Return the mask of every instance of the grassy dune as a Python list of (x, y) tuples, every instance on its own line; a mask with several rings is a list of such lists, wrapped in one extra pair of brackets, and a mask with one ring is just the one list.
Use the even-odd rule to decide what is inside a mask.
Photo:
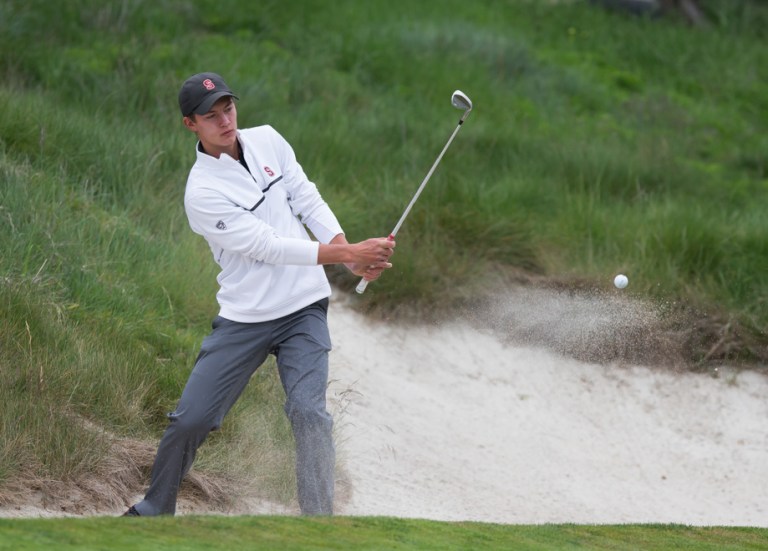
[[(208, 69), (222, 73), (240, 96), (240, 126), (271, 123), (292, 142), (301, 163), (334, 208), (351, 241), (388, 233), (455, 125), (458, 113), (449, 107), (450, 92), (460, 87), (477, 106), (399, 235), (395, 270), (371, 287), (358, 304), (361, 309), (393, 312), (406, 307), (430, 312), (496, 290), (501, 281), (529, 278), (588, 288), (604, 288), (618, 271), (630, 275), (630, 293), (691, 308), (703, 319), (701, 346), (690, 351), (694, 362), (713, 349), (713, 359), (766, 362), (768, 280), (768, 51), (765, 46), (768, 7), (758, 2), (706, 1), (710, 26), (696, 30), (674, 19), (646, 20), (609, 13), (580, 2), (477, 1), (407, 2), (282, 2), (131, 0), (125, 2), (6, 0), (0, 7), (0, 320), (0, 501), (12, 502), (31, 480), (76, 484), (102, 468), (117, 439), (155, 442), (215, 313), (216, 270), (204, 243), (189, 231), (181, 203), (186, 173), (193, 159), (193, 137), (182, 128), (175, 99), (179, 85), (188, 74)], [(267, 365), (225, 425), (200, 453), (199, 469), (242, 487), (246, 480), (272, 498), (291, 501), (291, 445), (273, 365)], [(337, 285), (350, 290), (355, 278), (331, 272)]]

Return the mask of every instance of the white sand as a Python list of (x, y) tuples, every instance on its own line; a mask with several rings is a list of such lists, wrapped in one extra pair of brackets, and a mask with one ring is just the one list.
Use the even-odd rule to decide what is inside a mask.
[(352, 495), (337, 513), (351, 515), (379, 515), (446, 520), (468, 520), (510, 523), (679, 523), (693, 525), (744, 525), (768, 527), (768, 379), (759, 373), (720, 370), (719, 376), (689, 373), (679, 374), (647, 368), (581, 363), (541, 349), (506, 346), (493, 336), (459, 321), (437, 327), (404, 328), (395, 323), (371, 322), (336, 300), (331, 305), (330, 322), (334, 345), (329, 396), (343, 411), (339, 414), (340, 457), (347, 471)]

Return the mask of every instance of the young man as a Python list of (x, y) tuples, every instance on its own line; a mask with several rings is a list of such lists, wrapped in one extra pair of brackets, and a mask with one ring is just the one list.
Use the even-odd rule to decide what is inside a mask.
[[(185, 195), (185, 207), (191, 228), (205, 238), (219, 267), (219, 315), (213, 320), (211, 333), (204, 339), (197, 361), (160, 443), (153, 467), (150, 486), (144, 500), (129, 508), (125, 516), (149, 516), (175, 513), (178, 489), (208, 433), (218, 428), (250, 379), (269, 354), (274, 354), (286, 396), (285, 409), (295, 437), (299, 506), (304, 515), (331, 515), (333, 508), (335, 454), (332, 439), (332, 419), (326, 409), (325, 395), (328, 376), (328, 353), (331, 348), (326, 316), (331, 290), (322, 265), (343, 263), (355, 274), (374, 281), (388, 267), (395, 243), (383, 237), (349, 245), (334, 214), (304, 173), (287, 141), (268, 125), (238, 131), (235, 95), (218, 74), (201, 72), (187, 79), (180, 90), (179, 103), (185, 126), (197, 135), (196, 161), (189, 174)], [(310, 240), (306, 226), (318, 241)]]

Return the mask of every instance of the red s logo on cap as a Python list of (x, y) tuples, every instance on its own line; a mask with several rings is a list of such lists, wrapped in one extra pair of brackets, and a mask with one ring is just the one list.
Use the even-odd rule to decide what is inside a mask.
[(203, 86), (208, 90), (213, 90), (215, 87), (215, 85), (211, 79), (207, 79), (202, 82)]

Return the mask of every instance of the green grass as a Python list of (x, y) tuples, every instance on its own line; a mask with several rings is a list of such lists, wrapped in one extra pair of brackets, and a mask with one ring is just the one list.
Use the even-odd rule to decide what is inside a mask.
[(54, 547), (61, 550), (111, 550), (134, 549), (188, 551), (226, 549), (337, 550), (488, 550), (562, 550), (579, 549), (602, 550), (666, 550), (714, 551), (764, 549), (768, 534), (765, 529), (743, 528), (709, 528), (663, 525), (580, 526), (572, 525), (510, 526), (468, 522), (454, 523), (386, 518), (208, 517), (133, 519), (110, 519), (106, 518), (39, 520), (0, 520), (0, 550), (29, 551)]
[[(705, 29), (690, 28), (673, 19), (645, 20), (608, 13), (581, 2), (478, 1), (474, 2), (337, 1), (260, 2), (257, 10), (244, 0), (72, 1), (8, 0), (0, 4), (0, 304), (0, 485), (29, 476), (70, 482), (101, 468), (112, 436), (156, 442), (216, 310), (216, 269), (205, 244), (189, 230), (181, 202), (194, 139), (181, 125), (175, 97), (184, 77), (202, 70), (220, 71), (240, 96), (240, 126), (272, 123), (293, 145), (301, 163), (336, 212), (351, 241), (389, 233), (453, 129), (459, 113), (449, 106), (450, 92), (459, 87), (471, 97), (476, 107), (399, 234), (395, 267), (356, 302), (361, 311), (437, 311), (485, 293), (509, 272), (580, 286), (606, 287), (618, 271), (630, 275), (629, 292), (643, 299), (681, 304), (729, 324), (742, 339), (713, 360), (765, 363), (768, 353), (768, 156), (768, 51), (765, 47), (768, 7), (759, 2), (703, 1), (712, 23)], [(243, 477), (284, 501), (292, 499), (291, 438), (280, 408), (282, 396), (270, 364), (257, 379), (221, 431), (201, 451), (199, 466), (206, 471)], [(330, 272), (341, 289), (350, 290), (357, 278)], [(690, 360), (698, 360), (712, 343), (705, 334)]]
[[(753, 275), (766, 271), (766, 225), (760, 222), (766, 192), (766, 55), (759, 36), (764, 9), (750, 3), (743, 13), (722, 3), (707, 2), (710, 15), (721, 24), (703, 32), (673, 22), (632, 19), (571, 3), (556, 6), (525, 2), (486, 2), (474, 7), (456, 2), (441, 8), (409, 4), (407, 13), (380, 2), (341, 2), (329, 11), (310, 1), (287, 8), (271, 2), (245, 17), (236, 2), (127, 3), (120, 8), (81, 0), (62, 6), (10, 2), (6, 47), (18, 54), (5, 65), (11, 84), (3, 94), (11, 109), (1, 134), (8, 154), (45, 166), (62, 166), (75, 186), (88, 185), (99, 204), (122, 211), (139, 230), (166, 233), (171, 240), (187, 231), (178, 205), (191, 141), (179, 125), (174, 98), (180, 79), (202, 65), (223, 72), (241, 95), (242, 124), (272, 123), (292, 141), (302, 163), (333, 205), (352, 239), (388, 233), (452, 128), (448, 94), (459, 85), (475, 99), (476, 110), (401, 234), (395, 277), (383, 278), (364, 299), (368, 308), (417, 301), (423, 306), (449, 303), (473, 285), (481, 289), (499, 264), (562, 278), (588, 278), (598, 285), (621, 268), (631, 273), (633, 293), (681, 299), (724, 312), (764, 337), (766, 282)], [(348, 276), (338, 282), (347, 289), (355, 280)], [(39, 24), (56, 19), (56, 28)]]

